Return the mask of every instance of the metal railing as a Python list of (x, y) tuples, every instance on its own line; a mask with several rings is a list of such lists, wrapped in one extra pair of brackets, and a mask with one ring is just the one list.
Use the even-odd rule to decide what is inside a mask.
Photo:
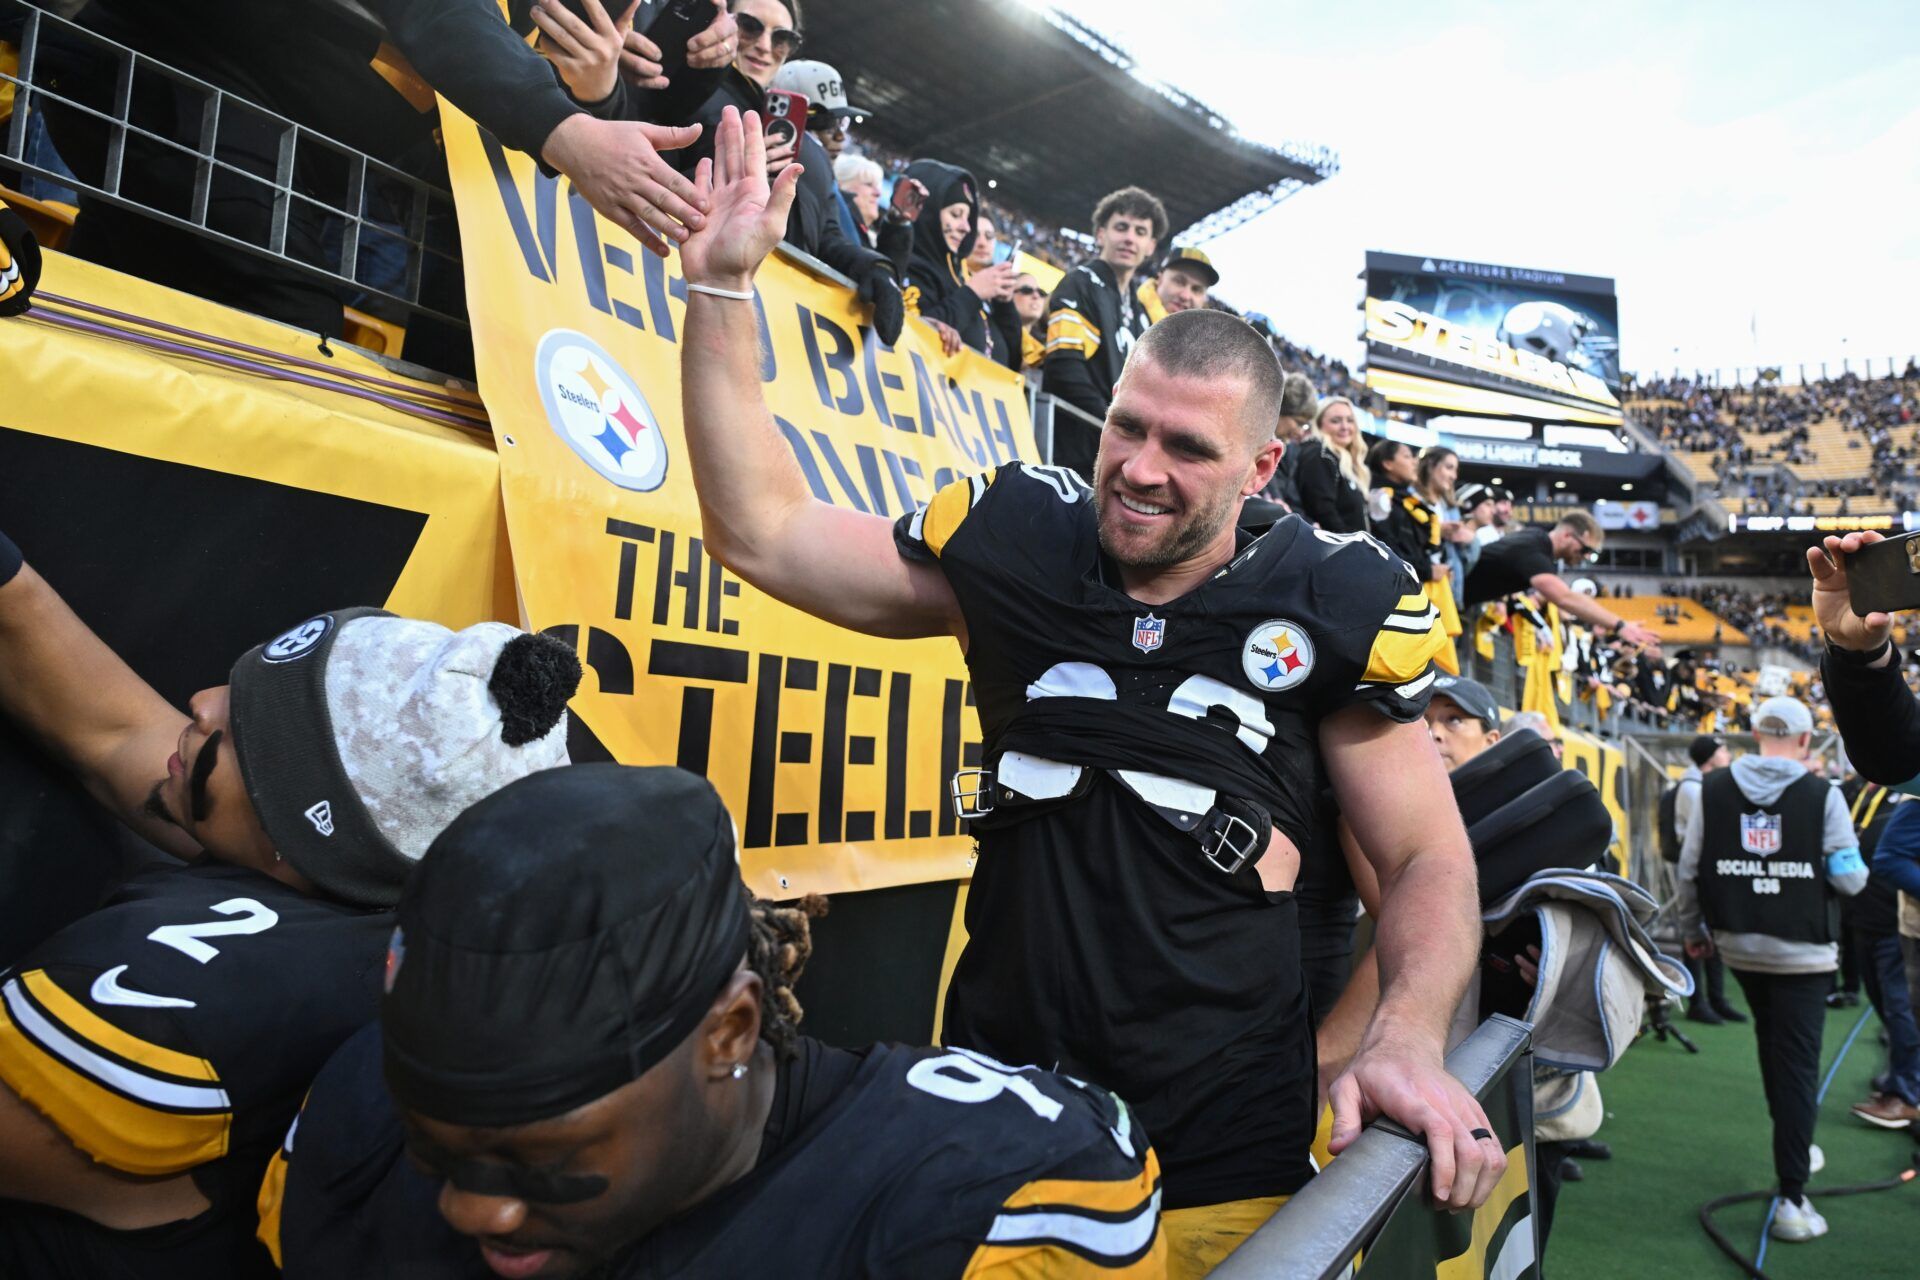
[(1056, 455), (1055, 443), (1060, 423), (1076, 424), (1097, 434), (1103, 430), (1104, 423), (1071, 404), (1052, 395), (1035, 390), (1030, 397), (1030, 407), (1037, 449), (1042, 460), (1051, 463)]
[[(457, 239), (434, 243), (428, 224), (444, 215), (446, 228), (454, 224), (451, 192), (214, 85), (22, 0), (0, 0), (0, 30), (19, 22), (17, 71), (0, 73), (0, 84), (14, 88), (14, 108), (0, 143), (0, 168), (39, 178), (286, 267), (311, 278), (398, 304), (409, 311), (465, 327), (465, 317), (422, 300), (429, 259), (440, 259), (458, 281)], [(30, 130), (49, 107), (81, 118), (105, 132), (104, 161), (97, 171), (73, 175), (35, 162), (28, 148)], [(129, 144), (160, 149), (193, 164), (191, 192), (185, 210), (160, 208), (127, 190)], [(256, 242), (213, 225), (209, 218), (217, 178), (255, 186), (272, 205), (263, 240)], [(158, 82), (199, 103), (196, 137), (188, 142), (156, 132), (134, 113), (136, 90)], [(112, 68), (111, 104), (97, 106), (49, 84), (48, 57), (73, 51), (104, 60)], [(221, 153), (221, 125), (240, 118), (264, 124), (276, 137), (273, 170), (269, 175), (244, 167)], [(326, 246), (330, 261), (317, 262), (288, 250), (289, 226), (297, 210), (339, 227), (339, 244)], [(362, 273), (363, 251), (384, 241), (405, 255), (396, 280)], [(369, 214), (382, 201), (395, 216), (390, 220)], [(332, 171), (321, 185), (309, 181), (315, 172)]]
[[(1218, 1280), (1330, 1280), (1346, 1271), (1357, 1253), (1372, 1246), (1378, 1237), (1404, 1214), (1423, 1216), (1442, 1213), (1422, 1202), (1420, 1183), (1429, 1161), (1425, 1142), (1396, 1125), (1383, 1121), (1372, 1124), (1352, 1146), (1315, 1177), (1211, 1273)], [(1446, 1057), (1446, 1069), (1485, 1106), (1503, 1089), (1514, 1089), (1513, 1113), (1524, 1132), (1499, 1134), (1503, 1145), (1524, 1145), (1531, 1185), (1533, 1155), (1530, 1026), (1502, 1015), (1494, 1015)]]

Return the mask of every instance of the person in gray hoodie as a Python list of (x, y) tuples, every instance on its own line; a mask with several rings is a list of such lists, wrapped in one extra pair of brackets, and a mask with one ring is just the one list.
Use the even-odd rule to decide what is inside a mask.
[(1804, 1195), (1811, 1165), (1826, 992), (1838, 963), (1837, 897), (1859, 894), (1869, 877), (1840, 791), (1806, 769), (1814, 724), (1806, 705), (1789, 697), (1774, 697), (1759, 705), (1752, 720), (1760, 751), (1704, 778), (1683, 838), (1674, 911), (1690, 958), (1717, 952), (1736, 976), (1752, 1011), (1763, 1083), (1773, 1124), (1773, 1152), (1781, 1195), (1769, 1230), (1776, 1239), (1801, 1242), (1825, 1234), (1829, 1226)]

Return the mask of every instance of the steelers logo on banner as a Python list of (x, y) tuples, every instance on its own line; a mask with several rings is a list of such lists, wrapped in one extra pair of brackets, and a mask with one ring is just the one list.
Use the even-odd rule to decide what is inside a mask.
[(668, 464), (667, 446), (650, 406), (621, 366), (592, 338), (570, 329), (554, 329), (545, 334), (536, 348), (535, 375), (548, 419), (555, 432), (589, 467), (619, 487), (642, 492), (657, 489), (665, 480)]
[(1284, 619), (1268, 620), (1252, 630), (1243, 647), (1243, 670), (1255, 687), (1266, 692), (1277, 692), (1292, 688), (1309, 678), (1314, 660), (1312, 641), (1298, 624)]

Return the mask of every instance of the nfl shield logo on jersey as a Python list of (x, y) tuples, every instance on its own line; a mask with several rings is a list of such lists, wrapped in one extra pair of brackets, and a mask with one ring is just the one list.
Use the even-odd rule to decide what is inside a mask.
[(1741, 843), (1745, 851), (1763, 856), (1778, 853), (1782, 847), (1781, 824), (1781, 815), (1760, 812), (1741, 814)]
[(1166, 622), (1150, 614), (1135, 620), (1132, 640), (1133, 646), (1143, 653), (1151, 653), (1162, 645)]

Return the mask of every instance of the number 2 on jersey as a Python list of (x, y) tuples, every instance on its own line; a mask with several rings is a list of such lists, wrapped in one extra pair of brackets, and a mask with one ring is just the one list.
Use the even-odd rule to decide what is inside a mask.
[(213, 960), (220, 952), (203, 938), (256, 934), (273, 927), (279, 918), (276, 912), (252, 898), (233, 898), (214, 905), (209, 909), (219, 914), (244, 918), (164, 926), (155, 929), (148, 936), (149, 940), (174, 948), (203, 964)]

